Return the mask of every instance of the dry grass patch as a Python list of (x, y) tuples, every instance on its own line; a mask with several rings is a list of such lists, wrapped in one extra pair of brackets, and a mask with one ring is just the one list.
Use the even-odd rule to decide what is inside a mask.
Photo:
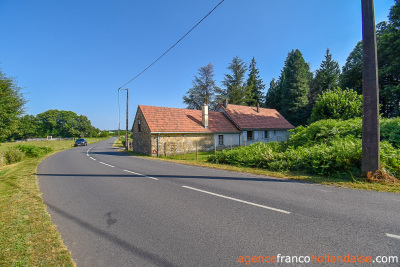
[(366, 179), (368, 182), (375, 183), (379, 183), (385, 185), (390, 185), (399, 186), (399, 179), (396, 178), (388, 173), (382, 168), (381, 169), (374, 172), (367, 172), (366, 175)]

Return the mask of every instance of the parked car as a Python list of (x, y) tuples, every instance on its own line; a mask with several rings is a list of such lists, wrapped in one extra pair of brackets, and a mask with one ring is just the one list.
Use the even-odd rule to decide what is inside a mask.
[(83, 138), (79, 138), (81, 139), (77, 139), (74, 144), (75, 147), (80, 146), (87, 146), (87, 141)]

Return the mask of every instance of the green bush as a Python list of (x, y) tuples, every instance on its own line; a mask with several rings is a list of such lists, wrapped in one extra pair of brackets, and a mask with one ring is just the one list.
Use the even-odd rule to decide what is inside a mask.
[(26, 145), (17, 145), (16, 148), (21, 151), (25, 154), (25, 156), (32, 158), (36, 158), (41, 156), (47, 153), (47, 152), (51, 152), (51, 148), (42, 147), (38, 147), (33, 145), (29, 145), (25, 144)]
[(126, 141), (125, 137), (121, 137), (119, 138), (124, 147), (126, 146)]
[(311, 124), (307, 127), (300, 126), (292, 130), (292, 134), (287, 145), (296, 147), (301, 146), (312, 146), (319, 143), (323, 142), (327, 142), (335, 138), (341, 138), (349, 135), (353, 136), (357, 138), (361, 138), (362, 132), (362, 121), (359, 117), (354, 119), (350, 119), (345, 121), (339, 120), (327, 119), (329, 120), (321, 120)]
[(386, 171), (392, 175), (397, 178), (400, 178), (400, 149), (397, 149), (392, 146), (389, 142), (383, 141), (380, 146), (380, 154), (381, 164), (385, 169)]
[[(353, 118), (355, 119), (343, 120), (335, 120), (331, 119), (318, 121), (313, 123), (306, 127), (300, 126), (292, 130), (291, 129), (292, 134), (287, 144), (294, 147), (303, 146), (312, 146), (321, 142), (326, 142), (334, 138), (341, 137), (341, 138), (350, 135), (360, 139), (362, 136), (362, 118)], [(380, 127), (381, 141), (387, 141), (392, 144), (396, 148), (400, 148), (400, 117), (387, 119), (385, 118), (380, 119)]]
[(265, 158), (267, 161), (272, 160), (278, 156), (276, 155), (282, 151), (282, 143), (274, 142), (267, 143), (259, 142), (246, 147), (238, 147), (232, 150), (224, 150), (220, 151), (215, 155), (211, 155), (207, 161), (240, 166), (249, 167), (265, 167)]
[(100, 133), (100, 137), (109, 137), (109, 135), (110, 135), (108, 131), (103, 131)]
[(381, 140), (385, 140), (389, 142), (396, 148), (400, 148), (400, 117), (396, 117), (398, 118), (389, 118), (391, 119), (384, 118), (380, 120), (380, 128)]
[(339, 87), (333, 89), (329, 89), (322, 94), (318, 96), (315, 104), (312, 110), (312, 113), (310, 118), (310, 122), (313, 122), (324, 119), (343, 119), (345, 120), (362, 116), (363, 110), (363, 99), (362, 95), (358, 95), (357, 92), (350, 89), (343, 90)]
[(18, 148), (10, 147), (4, 154), (5, 163), (7, 164), (11, 164), (16, 163), (22, 161), (22, 160), (24, 157), (25, 156), (23, 152), (17, 149)]

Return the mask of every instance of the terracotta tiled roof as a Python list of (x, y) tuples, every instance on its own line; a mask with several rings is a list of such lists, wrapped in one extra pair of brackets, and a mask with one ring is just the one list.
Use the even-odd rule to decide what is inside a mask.
[(257, 112), (257, 107), (253, 107), (237, 105), (229, 104), (227, 110), (222, 103), (218, 105), (223, 108), (231, 119), (239, 128), (244, 130), (247, 129), (291, 129), (296, 128), (288, 122), (277, 110), (273, 109), (260, 108), (260, 113)]
[(173, 108), (138, 105), (149, 127), (151, 132), (202, 132), (206, 133), (225, 132), (239, 132), (235, 125), (227, 118), (225, 114), (218, 112), (209, 111), (209, 127), (207, 130), (202, 124), (202, 110), (196, 110)]

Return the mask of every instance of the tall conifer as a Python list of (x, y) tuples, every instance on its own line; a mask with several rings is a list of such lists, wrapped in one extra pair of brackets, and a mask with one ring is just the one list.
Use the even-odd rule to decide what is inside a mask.
[(280, 105), (281, 107), (279, 111), (285, 118), (295, 126), (305, 124), (308, 118), (308, 112), (307, 107), (308, 103), (309, 85), (311, 75), (309, 66), (305, 61), (301, 52), (297, 49), (289, 52), (279, 82), (279, 86), (282, 95)]
[(233, 104), (242, 105), (246, 104), (246, 99), (248, 95), (247, 88), (245, 84), (245, 74), (247, 70), (247, 67), (244, 61), (237, 56), (233, 58), (233, 59), (228, 68), (233, 74), (226, 74), (223, 82), (222, 83), (225, 88), (223, 94), (227, 98), (229, 99), (229, 103)]
[(332, 55), (328, 48), (325, 55), (325, 58), (322, 62), (319, 69), (316, 72), (315, 78), (312, 80), (310, 88), (310, 100), (311, 104), (314, 104), (317, 97), (329, 89), (329, 90), (333, 89), (337, 87), (339, 83), (340, 72), (340, 68), (338, 63), (332, 59)]
[(260, 77), (258, 68), (256, 68), (256, 62), (254, 56), (251, 61), (249, 69), (250, 69), (250, 72), (247, 81), (247, 95), (246, 104), (249, 106), (256, 106), (258, 102), (261, 105), (263, 105), (265, 99), (264, 98), (264, 93), (265, 85)]

